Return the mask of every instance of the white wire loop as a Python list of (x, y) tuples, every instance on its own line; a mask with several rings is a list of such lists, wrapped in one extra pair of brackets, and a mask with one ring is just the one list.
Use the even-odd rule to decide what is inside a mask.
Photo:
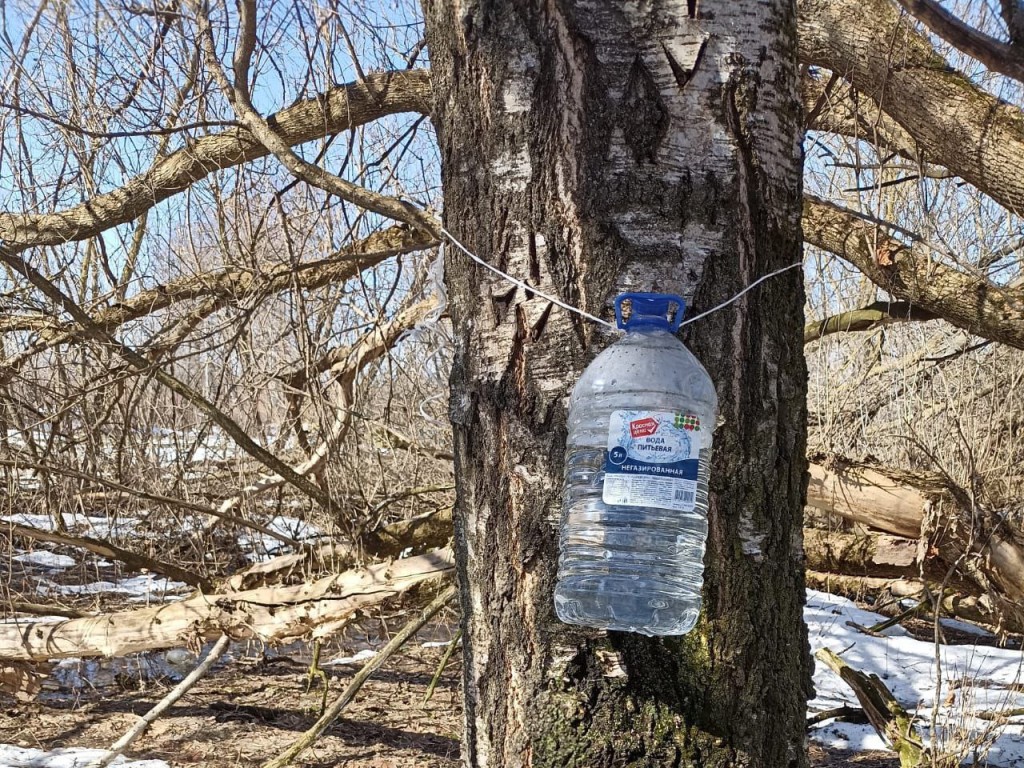
[[(615, 324), (602, 319), (583, 310), (566, 303), (555, 297), (545, 293), (506, 273), (485, 261), (471, 251), (446, 229), (441, 226), (440, 231), (455, 246), (474, 261), (513, 284), (537, 295), (566, 310), (577, 314), (591, 321), (617, 331), (619, 330)], [(719, 304), (699, 314), (684, 320), (679, 327), (690, 324), (722, 309), (733, 303), (760, 284), (771, 278), (803, 265), (798, 261), (775, 270), (760, 277), (731, 297)]]

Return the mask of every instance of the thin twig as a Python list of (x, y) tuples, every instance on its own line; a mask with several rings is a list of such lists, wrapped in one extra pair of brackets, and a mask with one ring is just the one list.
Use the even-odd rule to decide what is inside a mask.
[(415, 617), (402, 628), (380, 652), (366, 663), (355, 676), (345, 690), (313, 725), (286, 750), (273, 759), (264, 764), (262, 768), (284, 768), (314, 743), (333, 722), (353, 699), (367, 679), (378, 669), (421, 628), (436, 614), (440, 611), (455, 594), (456, 590), (454, 586), (449, 586)]
[(852, 706), (844, 703), (843, 705), (816, 713), (808, 717), (806, 723), (808, 728), (830, 719), (835, 719), (838, 721), (848, 722), (867, 723), (869, 722), (865, 711), (861, 708)]
[(90, 763), (86, 768), (106, 768), (157, 719), (172, 706), (200, 680), (223, 654), (230, 642), (230, 636), (223, 634), (207, 655), (185, 678), (148, 712), (111, 747), (107, 755)]
[(462, 636), (462, 630), (460, 628), (450, 642), (438, 666), (425, 694), (422, 704), (426, 705), (432, 696), (439, 680), (451, 658)]

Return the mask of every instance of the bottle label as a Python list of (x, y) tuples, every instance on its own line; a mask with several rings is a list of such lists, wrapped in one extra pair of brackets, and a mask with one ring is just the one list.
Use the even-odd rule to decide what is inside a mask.
[(691, 511), (695, 509), (700, 450), (711, 445), (711, 430), (693, 413), (620, 410), (611, 413), (602, 499), (605, 504), (650, 507), (680, 511)]

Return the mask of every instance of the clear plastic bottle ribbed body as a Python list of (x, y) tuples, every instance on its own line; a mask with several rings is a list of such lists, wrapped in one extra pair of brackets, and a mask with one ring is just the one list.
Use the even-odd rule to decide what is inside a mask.
[[(582, 375), (570, 399), (558, 576), (555, 594), (556, 613), (563, 622), (605, 629), (631, 631), (647, 635), (680, 635), (692, 629), (699, 615), (707, 530), (708, 480), (712, 433), (717, 416), (717, 396), (708, 373), (671, 331), (679, 326), (665, 322), (665, 304), (633, 300), (633, 311), (624, 337), (600, 354)], [(624, 297), (660, 297), (656, 294), (633, 294)]]

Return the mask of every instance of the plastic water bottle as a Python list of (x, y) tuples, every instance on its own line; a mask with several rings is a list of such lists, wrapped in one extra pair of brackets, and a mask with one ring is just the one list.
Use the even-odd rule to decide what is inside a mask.
[[(558, 578), (554, 601), (558, 617), (566, 623), (653, 635), (683, 635), (695, 626), (700, 608), (704, 555), (707, 535), (708, 477), (713, 431), (717, 416), (717, 398), (711, 378), (691, 352), (675, 337), (685, 309), (685, 300), (671, 294), (627, 293), (615, 299), (616, 320), (626, 335), (601, 353), (584, 372), (570, 398)], [(623, 320), (624, 301), (631, 302), (630, 316)], [(669, 319), (670, 304), (678, 305), (673, 318)]]

